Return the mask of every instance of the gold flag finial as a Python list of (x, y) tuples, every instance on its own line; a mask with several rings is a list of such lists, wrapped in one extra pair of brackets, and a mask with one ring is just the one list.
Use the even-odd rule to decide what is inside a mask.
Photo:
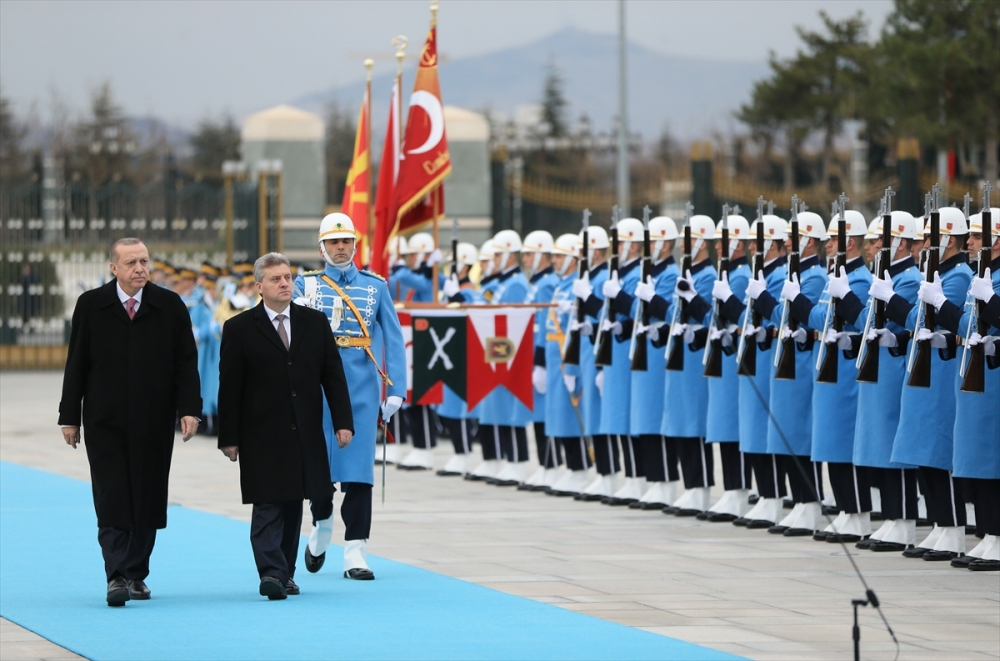
[(391, 45), (397, 49), (395, 55), (397, 62), (397, 74), (401, 74), (403, 66), (403, 62), (405, 57), (405, 50), (408, 44), (408, 38), (404, 35), (398, 35), (391, 40)]
[(430, 7), (431, 15), (431, 26), (432, 28), (436, 27), (436, 18), (439, 7), (437, 3), (433, 2)]
[(372, 69), (374, 64), (374, 60), (370, 58), (364, 60), (364, 64), (366, 71), (366, 81), (371, 83), (372, 75)]

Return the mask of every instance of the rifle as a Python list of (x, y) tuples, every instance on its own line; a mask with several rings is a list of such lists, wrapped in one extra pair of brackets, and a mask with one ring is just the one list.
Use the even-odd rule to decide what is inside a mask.
[[(816, 367), (818, 374), (816, 380), (819, 383), (835, 384), (838, 380), (839, 366), (839, 350), (836, 345), (829, 349), (825, 339), (832, 323), (833, 330), (838, 333), (843, 332), (843, 319), (834, 312), (841, 299), (832, 297), (828, 301), (828, 308), (823, 331), (819, 339), (821, 343), (819, 349)], [(838, 246), (834, 265), (833, 274), (836, 278), (846, 265), (847, 234), (846, 203), (849, 199), (842, 193), (839, 197), (839, 207), (838, 211), (840, 219), (837, 230), (838, 236)]]
[[(964, 344), (962, 360), (962, 382), (960, 388), (962, 392), (981, 393), (985, 392), (985, 358), (984, 345), (980, 343), (970, 347), (969, 340), (975, 327), (978, 334), (984, 337), (989, 334), (989, 323), (982, 320), (986, 303), (972, 299), (973, 306)], [(983, 207), (981, 212), (982, 224), (982, 245), (979, 253), (978, 276), (983, 278), (989, 265), (992, 247), (992, 219), (990, 207), (990, 193), (994, 188), (988, 180), (984, 185)], [(969, 197), (966, 193), (966, 216), (968, 216)]]
[[(762, 321), (761, 315), (753, 310), (753, 300), (747, 295), (745, 302), (746, 308), (738, 346), (737, 359), (738, 366), (737, 373), (739, 375), (752, 377), (756, 375), (756, 340), (747, 338), (748, 327), (760, 328)], [(755, 280), (763, 270), (764, 254), (763, 198), (761, 195), (758, 199), (757, 232), (754, 260), (752, 268), (752, 276)]]
[[(918, 310), (908, 362), (908, 370), (910, 374), (906, 385), (914, 387), (931, 387), (931, 349), (930, 340), (917, 341), (916, 336), (921, 328), (934, 329), (936, 312), (932, 304), (921, 304)], [(941, 187), (936, 184), (932, 187), (932, 204), (930, 216), (929, 238), (925, 277), (928, 282), (932, 282), (939, 269), (940, 251), (940, 229), (939, 196)]]
[[(644, 328), (649, 326), (651, 320), (647, 305), (642, 299), (638, 299), (631, 340), (630, 351), (630, 371), (647, 371), (648, 365), (648, 348), (646, 340), (647, 331), (639, 332), (640, 323)], [(644, 236), (643, 241), (643, 256), (641, 266), (641, 282), (646, 282), (651, 275), (652, 267), (650, 234), (649, 229), (649, 218), (651, 211), (650, 206), (644, 206), (643, 213)]]
[[(719, 378), (723, 376), (722, 358), (723, 354), (722, 338), (717, 338), (710, 341), (703, 358), (704, 369), (702, 375), (706, 377)], [(721, 238), (719, 268), (719, 279), (728, 278), (729, 262), (730, 257), (729, 244), (728, 217), (731, 211), (728, 204), (724, 204), (722, 208), (722, 218), (720, 222)], [(721, 301), (714, 298), (709, 328), (715, 327), (719, 331), (725, 330), (726, 324), (720, 313)]]
[(459, 263), (457, 251), (458, 243), (458, 220), (457, 217), (453, 219), (451, 234), (452, 262), (452, 266), (451, 273), (455, 275), (457, 281), (459, 278)]
[[(585, 208), (582, 213), (582, 244), (579, 265), (578, 279), (589, 277), (588, 255), (589, 245), (589, 219), (591, 212)], [(563, 363), (567, 365), (580, 365), (580, 348), (581, 344), (580, 329), (569, 331), (563, 358)], [(586, 315), (582, 302), (577, 302), (577, 324), (584, 323)]]
[[(687, 301), (675, 294), (673, 298), (673, 311), (671, 323), (671, 330), (666, 349), (667, 362), (666, 369), (670, 371), (684, 371), (684, 345), (683, 336), (674, 335), (674, 330), (678, 324), (682, 324), (687, 317)], [(692, 265), (692, 245), (690, 219), (693, 206), (688, 202), (685, 207), (685, 218), (681, 272), (681, 276), (685, 278)]]
[[(779, 341), (775, 351), (774, 366), (776, 367), (775, 378), (785, 380), (795, 380), (796, 374), (795, 341), (791, 334), (798, 329), (798, 321), (790, 315), (791, 302), (787, 300), (783, 302), (781, 323), (779, 327)], [(791, 251), (789, 255), (787, 280), (792, 281), (800, 275), (800, 243), (798, 219), (799, 199), (795, 194), (792, 198), (791, 221)]]
[[(856, 381), (866, 383), (877, 383), (879, 368), (879, 338), (867, 339), (872, 328), (879, 330), (884, 329), (886, 323), (885, 302), (874, 298), (870, 303), (862, 338), (862, 343), (856, 363), (858, 371)], [(886, 189), (882, 202), (882, 246), (876, 257), (874, 272), (876, 278), (884, 279), (889, 270), (893, 252), (891, 226), (891, 198), (895, 194), (891, 186)]]
[[(612, 317), (611, 300), (605, 296), (604, 304), (599, 318), (598, 333), (594, 346), (595, 364), (599, 366), (611, 366), (613, 358), (613, 333), (610, 329), (600, 330), (606, 320), (610, 321)], [(613, 215), (611, 231), (611, 242), (612, 254), (610, 262), (609, 278), (617, 276), (619, 268), (619, 242), (617, 228), (619, 217), (619, 209), (616, 204), (613, 208)]]

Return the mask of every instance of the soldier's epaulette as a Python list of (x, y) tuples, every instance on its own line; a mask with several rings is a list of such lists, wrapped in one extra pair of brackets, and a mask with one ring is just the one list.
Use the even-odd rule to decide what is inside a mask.
[(387, 280), (380, 275), (374, 272), (368, 270), (362, 269), (360, 273), (376, 278), (384, 282)]
[(301, 274), (303, 276), (315, 276), (320, 275), (324, 272), (321, 268), (320, 270), (306, 271)]

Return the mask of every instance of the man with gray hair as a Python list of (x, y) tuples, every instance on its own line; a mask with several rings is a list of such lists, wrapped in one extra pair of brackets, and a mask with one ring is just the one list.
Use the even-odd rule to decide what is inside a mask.
[(110, 269), (115, 279), (81, 295), (75, 306), (58, 419), (65, 442), (75, 449), (81, 440), (81, 424), (91, 472), (99, 540), (105, 562), (108, 606), (122, 606), (131, 599), (149, 600), (151, 594), (145, 583), (157, 529), (166, 528), (167, 494), (176, 419), (179, 415), (184, 442), (196, 432), (202, 408), (195, 341), (187, 308), (176, 293), (149, 282), (149, 252), (138, 238), (122, 238), (110, 248)]

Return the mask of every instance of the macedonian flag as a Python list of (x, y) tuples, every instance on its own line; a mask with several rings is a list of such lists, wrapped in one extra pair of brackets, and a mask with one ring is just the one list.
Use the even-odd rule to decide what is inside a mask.
[(348, 172), (342, 202), (342, 211), (353, 220), (358, 237), (355, 259), (358, 268), (362, 268), (369, 243), (368, 231), (371, 183), (369, 147), (369, 119), (370, 99), (366, 90), (360, 113), (351, 166)]

